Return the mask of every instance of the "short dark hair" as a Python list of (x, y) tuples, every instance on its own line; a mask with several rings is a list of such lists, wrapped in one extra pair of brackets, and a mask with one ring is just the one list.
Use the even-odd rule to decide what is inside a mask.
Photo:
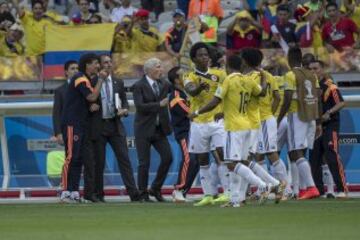
[(227, 63), (227, 67), (229, 67), (231, 69), (235, 70), (240, 71), (242, 63), (242, 58), (237, 54), (233, 54), (229, 56), (228, 57), (226, 63)]
[(285, 4), (282, 4), (278, 6), (276, 10), (276, 12), (282, 11), (286, 11), (286, 12), (290, 13), (290, 10), (289, 5)]
[(217, 68), (221, 67), (219, 63), (218, 64), (219, 59), (223, 57), (224, 54), (223, 54), (221, 50), (213, 46), (209, 46), (209, 54), (211, 61), (211, 67), (217, 67)]
[(191, 60), (194, 60), (196, 56), (197, 51), (200, 49), (205, 48), (208, 52), (209, 54), (209, 48), (207, 44), (203, 42), (200, 42), (196, 43), (191, 47), (190, 52), (190, 56)]
[(0, 23), (6, 20), (11, 22), (14, 23), (15, 23), (16, 20), (15, 19), (11, 13), (9, 12), (5, 12), (1, 14), (0, 15)]
[(288, 57), (288, 62), (291, 68), (292, 67), (298, 66), (302, 64), (302, 52), (300, 48), (298, 47), (294, 47), (289, 49), (287, 59)]
[(311, 62), (312, 62), (316, 59), (314, 55), (311, 53), (307, 53), (303, 55), (302, 58), (302, 64), (304, 67), (309, 66)]
[(244, 48), (241, 52), (241, 56), (247, 65), (254, 68), (260, 66), (261, 63), (263, 59), (263, 54), (259, 49), (253, 48)]
[(168, 78), (169, 82), (173, 84), (174, 86), (175, 82), (175, 81), (178, 77), (179, 79), (179, 76), (177, 72), (180, 70), (180, 67), (176, 66), (169, 70), (168, 74)]
[(98, 60), (100, 63), (99, 56), (94, 53), (88, 53), (86, 54), (85, 54), (80, 57), (79, 64), (79, 71), (83, 73), (87, 72), (86, 71), (86, 65), (91, 63), (95, 60)]
[(69, 69), (70, 65), (75, 64), (76, 64), (78, 63), (74, 60), (70, 60), (66, 62), (65, 62), (64, 66), (64, 70), (67, 71)]
[(31, 5), (32, 9), (36, 4), (41, 4), (42, 8), (44, 8), (44, 4), (42, 0), (33, 0), (31, 1)]
[(336, 2), (332, 1), (331, 1), (326, 5), (326, 9), (325, 7), (326, 11), (329, 7), (336, 7), (334, 8), (338, 9), (338, 4)]

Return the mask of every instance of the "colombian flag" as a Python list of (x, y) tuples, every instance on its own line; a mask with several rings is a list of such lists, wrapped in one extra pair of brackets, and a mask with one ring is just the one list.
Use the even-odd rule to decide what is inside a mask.
[(88, 52), (91, 52), (99, 54), (104, 53), (109, 53), (111, 50), (114, 33), (116, 24), (93, 24), (89, 25), (65, 26), (55, 25), (51, 25), (47, 27), (45, 31), (46, 43), (44, 61), (44, 78), (47, 79), (64, 78), (64, 65), (66, 61), (71, 60), (78, 61), (81, 55)]

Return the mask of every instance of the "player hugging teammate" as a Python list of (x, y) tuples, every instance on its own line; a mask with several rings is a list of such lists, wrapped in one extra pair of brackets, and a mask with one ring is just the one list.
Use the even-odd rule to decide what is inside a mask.
[[(271, 191), (275, 193), (275, 202), (286, 199), (284, 192), (290, 195), (291, 189), (288, 174), (285, 163), (279, 156), (280, 149), (278, 142), (279, 138), (278, 134), (279, 126), (283, 127), (281, 139), (286, 139), (288, 153), (294, 169), (298, 171), (300, 181), (305, 188), (300, 199), (308, 199), (318, 197), (319, 193), (314, 183), (309, 163), (305, 157), (307, 149), (312, 148), (317, 128), (316, 123), (320, 124), (319, 115), (319, 84), (317, 79), (312, 73), (301, 66), (302, 53), (299, 48), (290, 49), (288, 55), (289, 64), (291, 69), (284, 77), (276, 77), (261, 68), (263, 56), (261, 50), (250, 48), (243, 49), (240, 53), (228, 57), (226, 63), (226, 75), (206, 66), (209, 61), (209, 51), (204, 43), (196, 43), (191, 50), (191, 57), (197, 69), (184, 77), (185, 90), (190, 96), (191, 119), (190, 140), (190, 151), (196, 154), (200, 165), (200, 179), (204, 194), (204, 198), (194, 206), (202, 206), (222, 202), (224, 207), (240, 207), (246, 198), (246, 194), (249, 184), (258, 187), (255, 195), (260, 203), (265, 203)], [(228, 167), (230, 179), (227, 195), (228, 199), (224, 198), (217, 202), (218, 194), (211, 189), (212, 175), (209, 169), (208, 153), (215, 149), (222, 163)], [(271, 174), (269, 173), (265, 158), (269, 159)], [(220, 115), (224, 120), (218, 121)]]

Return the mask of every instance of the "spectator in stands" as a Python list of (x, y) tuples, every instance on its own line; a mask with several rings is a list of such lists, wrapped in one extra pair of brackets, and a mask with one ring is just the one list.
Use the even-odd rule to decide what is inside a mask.
[(0, 31), (0, 57), (14, 57), (24, 55), (25, 49), (21, 41), (24, 35), (24, 31), (21, 25), (17, 23), (14, 23), (9, 29), (7, 32), (4, 32)]
[(166, 33), (165, 38), (165, 47), (168, 53), (177, 58), (180, 58), (180, 51), (183, 44), (184, 39), (186, 31), (187, 31), (187, 26), (185, 22), (185, 13), (180, 9), (176, 9), (173, 14), (173, 18), (174, 26), (169, 29)]
[(304, 3), (304, 6), (308, 7), (311, 11), (319, 11), (322, 7), (324, 1), (322, 0), (311, 0), (309, 1)]
[(26, 48), (25, 53), (29, 56), (34, 56), (43, 54), (45, 50), (45, 26), (56, 23), (55, 20), (48, 16), (44, 15), (45, 9), (42, 0), (36, 0), (32, 1), (32, 14), (22, 8), (20, 8), (18, 4), (18, 0), (15, 0), (14, 4), (17, 9), (20, 19), (24, 28), (25, 36), (25, 42)]
[(117, 26), (115, 30), (115, 33), (113, 43), (112, 52), (115, 53), (127, 53), (132, 51), (132, 44), (131, 39), (129, 36), (129, 32), (131, 31), (132, 25), (132, 19), (128, 16), (124, 16), (121, 22)]
[(102, 17), (98, 14), (93, 14), (88, 21), (85, 22), (88, 24), (99, 24), (103, 22), (102, 19)]
[(346, 16), (350, 17), (356, 24), (359, 28), (360, 26), (360, 1), (358, 0), (345, 0), (343, 1), (346, 14)]
[(160, 14), (163, 12), (164, 12), (164, 0), (141, 0), (141, 4), (142, 8), (155, 13), (155, 20), (157, 23)]
[(132, 27), (130, 32), (128, 33), (131, 38), (132, 44), (132, 48), (133, 52), (155, 52), (161, 50), (161, 46), (162, 42), (161, 38), (157, 29), (149, 25), (149, 16), (150, 12), (144, 9), (140, 9), (135, 14), (135, 23), (133, 22), (132, 24), (138, 24), (138, 26)]
[(185, 17), (189, 16), (188, 15), (189, 4), (190, 0), (177, 0), (177, 8), (182, 10), (185, 14)]
[(138, 9), (131, 6), (131, 0), (121, 0), (121, 7), (117, 6), (117, 3), (113, 0), (104, 0), (104, 4), (105, 8), (109, 10), (110, 12), (111, 21), (114, 22), (120, 23), (122, 20), (124, 16), (133, 16), (133, 15)]
[(191, 0), (189, 5), (189, 9), (188, 18), (190, 19), (195, 17), (199, 17), (201, 21), (203, 34), (201, 36), (201, 41), (206, 43), (215, 44), (217, 43), (217, 31), (220, 24), (224, 16), (224, 13), (221, 4), (221, 0)]
[(15, 19), (11, 13), (9, 12), (4, 12), (0, 14), (0, 31), (5, 31), (5, 32), (15, 23)]
[(7, 0), (0, 0), (0, 14), (7, 12), (10, 12), (10, 8), (8, 3)]
[[(340, 15), (337, 3), (332, 2), (326, 5), (326, 11), (328, 15), (328, 21), (324, 25), (322, 31), (322, 38), (329, 53), (335, 52), (335, 50), (341, 52), (347, 49), (351, 49), (359, 46), (359, 36), (360, 32), (358, 27), (356, 26), (355, 22), (348, 18)], [(358, 43), (355, 42), (354, 34), (358, 36)]]
[(232, 51), (237, 51), (243, 48), (253, 47), (254, 48), (259, 48), (261, 43), (261, 34), (262, 26), (252, 18), (252, 16), (245, 9), (236, 14), (234, 21), (228, 25), (227, 32), (227, 49), (234, 50)]
[(294, 47), (296, 46), (297, 42), (297, 41), (295, 33), (296, 25), (293, 23), (289, 21), (290, 15), (290, 10), (288, 5), (283, 4), (278, 6), (277, 11), (276, 19), (276, 23), (271, 26), (270, 38), (269, 38), (271, 42), (271, 47), (275, 48), (279, 48), (281, 47), (286, 53), (289, 48)]
[(285, 4), (288, 2), (285, 0), (286, 1), (278, 0), (267, 0), (263, 1), (260, 1), (258, 5), (259, 13), (261, 17), (261, 22), (263, 26), (264, 31), (263, 35), (263, 39), (267, 39), (271, 31), (271, 26), (276, 23), (277, 17), (277, 9), (281, 4)]
[(80, 10), (81, 11), (73, 15), (72, 20), (74, 24), (85, 24), (91, 18), (93, 14), (90, 10), (90, 0), (76, 0)]
[(57, 11), (52, 10), (48, 10), (48, 6), (49, 0), (42, 0), (45, 13), (43, 14), (51, 18), (57, 22), (59, 23), (63, 23), (64, 24), (69, 23), (69, 18), (67, 16), (63, 16), (56, 12)]
[(294, 13), (294, 17), (297, 21), (296, 31), (295, 29), (296, 37), (299, 42), (299, 46), (302, 48), (313, 48), (317, 53), (317, 49), (323, 47), (321, 36), (321, 32), (320, 19), (323, 16), (324, 10), (322, 7), (319, 11), (312, 11), (308, 6), (298, 5)]

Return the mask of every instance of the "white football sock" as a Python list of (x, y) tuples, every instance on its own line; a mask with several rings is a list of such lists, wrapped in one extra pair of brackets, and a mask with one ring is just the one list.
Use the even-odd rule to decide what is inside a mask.
[(210, 165), (211, 183), (210, 181), (211, 187), (211, 192), (213, 196), (217, 195), (218, 193), (218, 186), (220, 182), (219, 176), (218, 175), (218, 171), (217, 169), (218, 167), (216, 163), (212, 162)]
[(230, 186), (229, 171), (226, 165), (224, 164), (219, 164), (217, 168), (218, 172), (218, 177), (219, 175), (220, 180), (223, 190), (224, 194), (227, 194), (229, 197), (230, 190)]
[(230, 198), (232, 203), (240, 203), (240, 187), (241, 181), (240, 183), (241, 178), (242, 177), (233, 172), (229, 172), (230, 177)]
[(274, 175), (278, 180), (287, 182), (287, 177), (288, 177), (285, 164), (284, 163), (280, 158), (279, 160), (278, 160), (272, 164), (273, 170)]
[[(253, 185), (255, 185), (262, 188), (266, 188), (266, 183), (263, 181), (251, 171), (248, 167), (241, 163), (238, 163), (235, 168), (234, 171), (234, 172), (242, 177), (249, 183)], [(260, 165), (259, 167), (261, 168)]]
[(335, 186), (334, 182), (333, 177), (330, 170), (328, 165), (327, 164), (323, 164), (325, 165), (322, 165), (322, 178), (324, 183), (327, 187), (327, 192), (325, 193), (329, 193), (334, 194), (334, 186)]
[(292, 178), (291, 180), (293, 189), (293, 191), (297, 196), (299, 193), (299, 173), (298, 168), (296, 164), (296, 162), (291, 162), (290, 166), (291, 170), (291, 174)]
[(302, 179), (303, 179), (307, 189), (309, 187), (314, 187), (315, 185), (314, 181), (312, 176), (311, 169), (310, 165), (306, 158), (301, 158), (296, 161), (297, 166), (298, 166), (300, 178), (300, 183)]
[(200, 166), (200, 170), (199, 172), (201, 185), (204, 193), (204, 195), (213, 196), (213, 193), (211, 181), (211, 176), (210, 169), (208, 165), (204, 166)]
[(246, 179), (238, 175), (236, 176), (240, 177), (240, 202), (245, 201), (246, 199), (246, 193), (248, 189), (249, 184), (247, 180), (246, 182)]
[(273, 177), (258, 164), (254, 161), (253, 160), (250, 164), (250, 169), (258, 176), (264, 181), (273, 185), (274, 186), (280, 185), (279, 184), (280, 182), (276, 179)]

